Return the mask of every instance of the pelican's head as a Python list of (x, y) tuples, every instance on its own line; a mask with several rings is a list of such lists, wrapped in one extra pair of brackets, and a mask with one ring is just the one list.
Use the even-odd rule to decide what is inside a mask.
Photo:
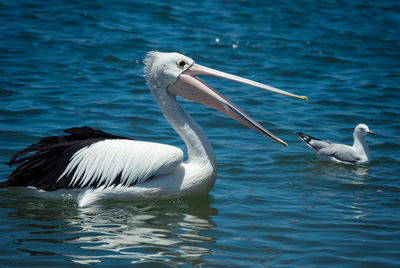
[(371, 132), (366, 124), (359, 124), (355, 127), (354, 134), (355, 135), (356, 135), (360, 137), (365, 136), (369, 134), (371, 135), (375, 135), (372, 131)]
[(190, 58), (178, 53), (163, 53), (154, 51), (148, 53), (144, 61), (145, 67), (144, 69), (147, 80), (152, 92), (155, 96), (166, 95), (174, 98), (178, 95), (185, 98), (202, 104), (207, 105), (224, 113), (247, 126), (263, 134), (272, 138), (286, 146), (288, 145), (283, 141), (264, 128), (229, 100), (199, 78), (195, 75), (210, 75), (225, 78), (257, 87), (281, 94), (297, 98), (309, 100), (306, 96), (299, 96), (273, 87), (250, 80), (202, 66), (197, 64)]
[(155, 51), (149, 52), (144, 60), (145, 67), (144, 70), (148, 83), (152, 91), (157, 90), (161, 87), (165, 90), (168, 86), (176, 82), (182, 72), (186, 70), (194, 61), (190, 58), (181, 54), (177, 53), (163, 53)]

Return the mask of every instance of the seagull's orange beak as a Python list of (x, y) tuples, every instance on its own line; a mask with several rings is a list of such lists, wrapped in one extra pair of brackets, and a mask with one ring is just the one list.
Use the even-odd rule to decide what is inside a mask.
[(297, 98), (309, 100), (306, 96), (299, 96), (273, 87), (250, 80), (202, 66), (197, 64), (194, 64), (182, 73), (181, 73), (177, 81), (168, 87), (169, 92), (174, 95), (178, 95), (190, 100), (209, 106), (227, 115), (262, 134), (268, 136), (286, 146), (288, 144), (274, 135), (249, 116), (234, 104), (232, 102), (196, 76), (197, 74), (210, 75), (225, 78), (257, 87), (281, 94)]

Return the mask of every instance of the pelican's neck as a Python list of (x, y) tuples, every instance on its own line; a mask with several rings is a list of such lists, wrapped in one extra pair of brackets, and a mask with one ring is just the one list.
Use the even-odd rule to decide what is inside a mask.
[(367, 159), (370, 159), (370, 153), (369, 148), (367, 144), (366, 139), (364, 135), (358, 135), (355, 133), (353, 134), (354, 138), (354, 141), (353, 146), (354, 150), (361, 154), (364, 153)]
[(216, 158), (212, 146), (204, 132), (196, 122), (192, 118), (178, 103), (175, 98), (168, 95), (167, 97), (162, 98), (155, 96), (158, 103), (166, 119), (184, 141), (187, 147), (188, 163), (193, 163), (205, 165), (210, 165), (216, 173)]

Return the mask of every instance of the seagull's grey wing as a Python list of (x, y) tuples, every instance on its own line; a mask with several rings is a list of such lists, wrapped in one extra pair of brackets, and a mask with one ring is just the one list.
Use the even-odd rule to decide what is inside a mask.
[(318, 152), (320, 155), (326, 158), (330, 157), (334, 158), (340, 162), (355, 163), (360, 160), (361, 160), (360, 156), (353, 150), (351, 146), (340, 144), (331, 143), (331, 145), (320, 149)]
[(323, 140), (313, 139), (308, 142), (308, 143), (312, 148), (318, 151), (321, 149), (328, 147), (330, 147), (333, 143), (328, 140)]
[(321, 140), (308, 135), (300, 132), (296, 133), (296, 134), (299, 138), (305, 142), (307, 146), (311, 148), (314, 152), (316, 152), (323, 148), (328, 147), (333, 143), (328, 140)]

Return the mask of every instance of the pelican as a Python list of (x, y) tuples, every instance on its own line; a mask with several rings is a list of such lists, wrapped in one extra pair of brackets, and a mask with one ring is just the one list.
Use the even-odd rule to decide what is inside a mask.
[(178, 96), (209, 106), (229, 116), (250, 128), (287, 146), (285, 142), (268, 131), (225, 97), (208, 85), (195, 75), (210, 75), (229, 79), (292, 97), (308, 100), (306, 96), (300, 96), (266, 85), (199, 65), (190, 58), (178, 53), (164, 53), (153, 51), (147, 54), (144, 60), (144, 70), (148, 85), (166, 119), (185, 143), (188, 157), (184, 161), (184, 152), (179, 148), (164, 144), (135, 140), (113, 135), (87, 127), (77, 127), (64, 130), (68, 135), (47, 137), (15, 154), (10, 160), (9, 165), (19, 164), (6, 181), (1, 183), (0, 187), (21, 186), (51, 197), (75, 198), (79, 206), (87, 206), (100, 199), (106, 198), (122, 200), (166, 199), (189, 195), (200, 195), (209, 192), (215, 183), (217, 171), (216, 158), (211, 144), (201, 128), (177, 102)]
[(367, 125), (363, 124), (359, 124), (355, 127), (353, 135), (354, 137), (354, 142), (352, 146), (347, 145), (343, 144), (334, 143), (328, 140), (321, 140), (310, 136), (300, 132), (295, 133), (314, 153), (319, 160), (336, 163), (355, 164), (365, 165), (370, 163), (371, 159), (370, 153), (368, 145), (366, 141), (366, 135), (374, 135), (374, 133), (369, 129)]

